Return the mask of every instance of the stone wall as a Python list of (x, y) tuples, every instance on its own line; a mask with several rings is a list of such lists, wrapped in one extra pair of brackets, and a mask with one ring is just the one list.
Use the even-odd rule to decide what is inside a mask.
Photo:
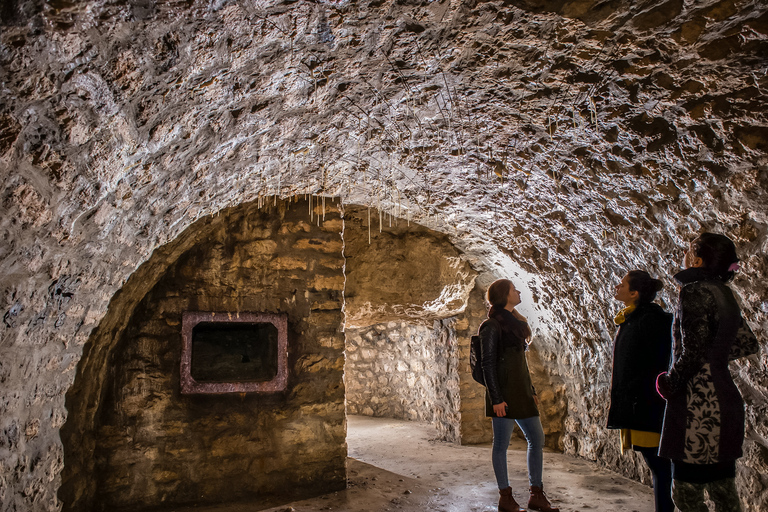
[[(471, 401), (464, 383), (468, 369), (468, 315), (476, 305), (469, 299), (474, 290), (477, 273), (447, 236), (402, 218), (355, 205), (345, 205), (344, 253), (346, 258), (345, 315), (346, 332), (350, 341), (347, 380), (351, 412), (432, 421), (446, 440), (479, 442), (488, 439), (490, 434), (466, 437), (466, 418), (478, 414), (474, 411), (483, 405)], [(416, 366), (432, 369), (427, 383), (414, 389), (402, 389), (403, 380), (383, 373), (375, 373), (373, 368), (396, 368), (399, 363), (410, 373), (409, 358), (414, 356)], [(426, 342), (436, 360), (422, 359), (424, 353), (412, 344), (418, 341), (415, 336)], [(375, 393), (364, 386), (380, 379), (385, 381), (379, 389), (387, 388), (387, 392)], [(369, 395), (381, 402), (377, 407), (362, 403)], [(365, 357), (358, 348), (361, 343), (367, 344)], [(359, 365), (366, 365), (364, 374)]]
[[(114, 300), (102, 325), (110, 325), (113, 317), (127, 316), (127, 323), (119, 330), (98, 329), (89, 341), (67, 404), (71, 416), (62, 430), (64, 445), (64, 483), (61, 494), (65, 510), (126, 510), (187, 503), (214, 503), (283, 495), (292, 498), (346, 487), (346, 454), (343, 371), (344, 335), (340, 332), (343, 283), (340, 216), (335, 206), (328, 204), (319, 226), (310, 221), (307, 202), (273, 204), (270, 200), (262, 209), (254, 204), (243, 205), (191, 226), (181, 237), (198, 241), (174, 261), (155, 262), (157, 255), (148, 264), (167, 264), (167, 269), (134, 309)], [(287, 313), (288, 317), (289, 384), (285, 392), (212, 395), (180, 395), (181, 317), (184, 311), (251, 312)], [(127, 295), (135, 283), (131, 279), (123, 289)]]
[(346, 358), (345, 381), (347, 393), (347, 412), (353, 414), (429, 422), (436, 425), (439, 439), (456, 443), (459, 439), (459, 411), (457, 338), (451, 321), (435, 321), (432, 327), (402, 322), (390, 322), (359, 329), (346, 329)]

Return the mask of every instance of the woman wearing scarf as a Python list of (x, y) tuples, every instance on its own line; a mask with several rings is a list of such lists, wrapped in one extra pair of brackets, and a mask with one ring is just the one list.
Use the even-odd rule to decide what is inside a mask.
[(509, 280), (503, 279), (493, 282), (488, 290), (486, 298), (490, 308), (487, 320), (481, 325), (479, 333), (482, 342), (481, 361), (486, 387), (486, 415), (492, 417), (493, 437), (492, 462), (500, 493), (498, 511), (503, 512), (525, 512), (513, 498), (508, 478), (507, 449), (516, 424), (520, 427), (528, 443), (527, 462), (530, 491), (528, 509), (544, 512), (559, 512), (559, 508), (553, 508), (544, 493), (542, 480), (544, 435), (525, 355), (531, 331), (526, 320), (515, 308), (521, 302), (520, 293)]
[(703, 233), (691, 243), (684, 259), (686, 269), (674, 276), (681, 286), (677, 312), (675, 316), (673, 360), (670, 370), (657, 378), (657, 390), (667, 401), (659, 454), (673, 460), (673, 501), (682, 512), (708, 511), (704, 495), (705, 489), (717, 512), (737, 512), (742, 509), (735, 483), (735, 462), (742, 454), (745, 425), (744, 403), (729, 371), (729, 361), (756, 353), (759, 347), (756, 338), (742, 317), (736, 298), (726, 283), (732, 279), (739, 265), (734, 243), (722, 234)]
[(673, 315), (664, 311), (654, 300), (658, 291), (662, 289), (662, 282), (639, 270), (631, 270), (615, 288), (615, 298), (627, 306), (616, 315), (615, 322), (619, 327), (614, 340), (610, 407), (608, 412), (607, 429), (620, 429), (622, 454), (630, 448), (641, 453), (652, 473), (656, 512), (674, 512), (674, 506), (671, 496), (671, 461), (657, 456), (664, 413), (665, 403), (656, 391), (656, 377), (669, 367), (672, 343), (671, 330)]

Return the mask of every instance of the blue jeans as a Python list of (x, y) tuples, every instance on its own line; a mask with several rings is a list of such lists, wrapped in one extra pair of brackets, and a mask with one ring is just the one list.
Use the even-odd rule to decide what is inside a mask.
[(520, 427), (527, 441), (527, 462), (529, 485), (533, 486), (542, 487), (544, 433), (539, 416), (533, 416), (525, 419), (512, 419), (500, 417), (492, 417), (493, 438), (492, 457), (492, 463), (498, 486), (500, 490), (510, 487), (508, 478), (507, 457), (507, 452), (511, 437), (516, 424)]

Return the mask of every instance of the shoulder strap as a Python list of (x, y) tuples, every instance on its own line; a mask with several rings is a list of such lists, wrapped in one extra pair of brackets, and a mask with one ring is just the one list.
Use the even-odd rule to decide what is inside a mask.
[(478, 329), (478, 335), (484, 326), (489, 323), (495, 323), (500, 333), (501, 331), (501, 324), (496, 319), (492, 318), (487, 318), (486, 320), (481, 323)]

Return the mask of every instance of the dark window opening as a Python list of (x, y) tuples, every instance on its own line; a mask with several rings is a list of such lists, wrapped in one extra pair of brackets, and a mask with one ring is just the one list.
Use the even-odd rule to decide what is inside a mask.
[(278, 330), (272, 323), (223, 323), (201, 322), (192, 329), (192, 349), (191, 376), (198, 382), (226, 382), (230, 381), (247, 382), (263, 382), (271, 380), (277, 375), (278, 365), (277, 353), (278, 341)]
[(183, 394), (205, 394), (284, 391), (287, 386), (287, 318), (285, 314), (252, 313), (184, 312), (182, 322), (181, 390)]

